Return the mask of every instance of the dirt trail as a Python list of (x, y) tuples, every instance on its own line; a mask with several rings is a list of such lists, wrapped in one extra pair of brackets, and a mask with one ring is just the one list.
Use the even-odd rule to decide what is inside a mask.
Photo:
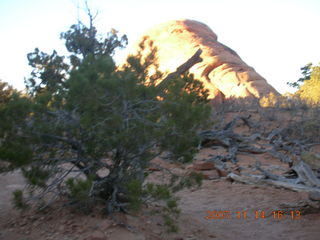
[[(285, 203), (294, 203), (307, 198), (306, 194), (303, 194), (267, 186), (253, 186), (223, 181), (211, 182), (213, 181), (205, 181), (203, 187), (196, 191), (189, 193), (185, 191), (180, 193), (182, 200), (181, 205), (184, 211), (194, 218), (200, 219), (203, 227), (209, 230), (219, 239), (288, 239), (315, 240), (320, 238), (320, 214), (315, 214), (303, 215), (298, 219), (293, 220), (290, 215), (285, 215), (286, 219), (274, 219), (272, 211), (282, 210), (278, 204)], [(228, 220), (225, 214), (223, 219), (206, 219), (205, 216), (213, 216), (206, 211), (230, 211)], [(268, 217), (255, 219), (255, 211), (265, 211), (266, 215), (272, 214)], [(242, 218), (245, 210), (247, 214), (247, 219)], [(241, 219), (238, 219), (238, 212), (241, 212)]]
[[(23, 181), (19, 172), (0, 175), (0, 239), (9, 240), (66, 239), (64, 240), (79, 239), (95, 240), (110, 239), (118, 240), (125, 239), (141, 240), (148, 239), (183, 239), (187, 240), (206, 239), (278, 239), (315, 240), (320, 238), (320, 214), (313, 214), (303, 215), (298, 219), (291, 219), (291, 215), (286, 215), (286, 219), (274, 219), (272, 211), (281, 210), (278, 206), (282, 203), (295, 203), (307, 198), (307, 194), (266, 186), (256, 186), (230, 182), (225, 179), (211, 180), (204, 181), (202, 187), (194, 191), (184, 190), (177, 194), (181, 199), (182, 216), (179, 222), (181, 231), (177, 234), (168, 234), (164, 232), (156, 217), (130, 217), (125, 220), (130, 224), (137, 227), (133, 232), (120, 226), (114, 226), (109, 221), (98, 216), (82, 216), (78, 217), (65, 211), (49, 216), (38, 216), (33, 218), (29, 215), (22, 215), (28, 220), (24, 221), (19, 213), (12, 209), (10, 201), (12, 191), (23, 186)], [(212, 216), (207, 211), (230, 211), (228, 220), (224, 214), (223, 219), (206, 219), (206, 216)], [(264, 211), (268, 217), (255, 219), (255, 211)], [(102, 228), (109, 229), (104, 236), (101, 232)], [(242, 218), (245, 210), (247, 214), (247, 219)], [(242, 212), (241, 219), (238, 219), (238, 212)]]
[[(160, 217), (148, 215), (144, 212), (134, 216), (119, 215), (116, 222), (110, 218), (95, 213), (88, 215), (79, 215), (63, 208), (54, 208), (49, 214), (29, 212), (20, 213), (13, 209), (10, 202), (13, 190), (23, 188), (24, 182), (19, 171), (0, 175), (0, 240), (7, 240), (138, 240), (210, 240), (214, 239), (229, 240), (241, 240), (254, 239), (268, 240), (272, 239), (287, 240), (320, 240), (320, 213), (312, 214), (302, 214), (299, 219), (296, 212), (293, 220), (289, 212), (282, 219), (274, 218), (273, 211), (283, 210), (280, 204), (295, 204), (308, 199), (308, 194), (262, 185), (250, 185), (233, 182), (224, 177), (220, 178), (216, 170), (212, 169), (208, 171), (202, 171), (210, 180), (205, 180), (200, 188), (191, 190), (183, 190), (177, 194), (180, 198), (181, 217), (178, 221), (180, 232), (173, 234), (167, 234)], [(262, 154), (237, 154), (237, 164), (233, 165), (229, 162), (226, 163), (231, 170), (243, 174), (256, 174), (254, 167), (258, 160), (262, 167), (275, 174), (281, 175), (289, 170), (288, 164), (283, 163), (269, 154)], [(219, 155), (224, 155), (228, 152), (222, 147), (202, 148), (195, 158), (196, 162)], [(184, 172), (191, 168), (169, 163), (164, 163), (164, 167), (177, 172)], [(162, 171), (154, 171), (154, 180), (164, 181), (161, 177)], [(216, 211), (228, 212), (229, 216), (225, 215), (211, 215)], [(265, 213), (265, 218), (256, 218), (256, 211)], [(248, 130), (241, 124), (237, 131), (241, 133)], [(320, 145), (314, 147), (312, 151), (320, 153)], [(264, 125), (271, 124), (275, 125), (278, 121), (267, 121)], [(234, 114), (230, 114), (228, 121), (233, 118)], [(245, 212), (248, 218), (243, 218)], [(161, 163), (161, 159), (156, 160)]]

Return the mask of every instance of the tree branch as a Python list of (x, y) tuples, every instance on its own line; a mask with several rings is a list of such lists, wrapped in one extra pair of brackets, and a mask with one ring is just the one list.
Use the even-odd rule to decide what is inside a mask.
[(201, 48), (200, 50), (199, 48), (196, 53), (189, 59), (184, 63), (177, 68), (176, 71), (171, 73), (163, 80), (161, 82), (157, 87), (161, 90), (165, 89), (168, 85), (170, 81), (181, 75), (185, 73), (192, 67), (196, 64), (200, 62), (202, 62), (203, 59), (200, 56), (202, 52)]

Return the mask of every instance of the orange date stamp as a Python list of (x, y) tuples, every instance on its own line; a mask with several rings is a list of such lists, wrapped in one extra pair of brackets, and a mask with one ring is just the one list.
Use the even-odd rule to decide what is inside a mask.
[(245, 211), (247, 210), (239, 211), (217, 211), (213, 210), (215, 211), (207, 211), (207, 215), (204, 218), (208, 220), (212, 220), (233, 219), (237, 219), (241, 220), (252, 219), (264, 219), (270, 217), (271, 217), (275, 220), (284, 220), (286, 219), (297, 220), (301, 219), (301, 211), (297, 210), (287, 211), (278, 210), (270, 211), (259, 210), (253, 211)]

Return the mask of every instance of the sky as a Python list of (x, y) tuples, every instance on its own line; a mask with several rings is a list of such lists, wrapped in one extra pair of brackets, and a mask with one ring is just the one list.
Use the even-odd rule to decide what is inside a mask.
[[(295, 90), (288, 87), (286, 83), (297, 80), (301, 75), (300, 68), (310, 62), (320, 64), (320, 0), (195, 0), (115, 0), (88, 0), (91, 8), (99, 12), (95, 23), (100, 33), (107, 33), (112, 28), (117, 29), (120, 34), (126, 34), (129, 39), (129, 45), (126, 50), (118, 52), (114, 59), (119, 62), (126, 56), (127, 52), (142, 34), (156, 24), (177, 19), (190, 19), (202, 22), (209, 26), (218, 36), (218, 41), (235, 50), (246, 63), (251, 66), (281, 93)], [(71, 25), (77, 22), (77, 17), (85, 19), (81, 0), (0, 0), (0, 79), (9, 83), (20, 90), (24, 89), (24, 79), (30, 75), (31, 69), (28, 64), (26, 55), (37, 47), (42, 51), (50, 53), (55, 49), (60, 54), (66, 54), (63, 42), (60, 38), (60, 33), (68, 30)]]

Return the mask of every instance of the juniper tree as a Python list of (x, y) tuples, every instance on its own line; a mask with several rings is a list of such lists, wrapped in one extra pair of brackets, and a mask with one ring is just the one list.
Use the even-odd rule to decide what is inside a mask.
[[(37, 198), (44, 199), (48, 193), (51, 199), (66, 194), (75, 202), (87, 205), (100, 201), (105, 205), (108, 212), (126, 210), (130, 207), (139, 207), (146, 199), (155, 198), (167, 200), (167, 208), (176, 209), (176, 203), (172, 200), (171, 190), (187, 185), (191, 181), (179, 182), (172, 181), (170, 185), (145, 184), (146, 171), (151, 159), (164, 152), (169, 153), (172, 161), (189, 162), (196, 151), (199, 141), (197, 132), (208, 124), (210, 113), (207, 99), (208, 95), (202, 84), (184, 71), (172, 74), (165, 78), (164, 74), (156, 70), (152, 75), (149, 71), (151, 66), (157, 69), (155, 48), (145, 60), (131, 55), (127, 60), (127, 64), (120, 69), (116, 66), (112, 57), (115, 50), (126, 45), (127, 40), (126, 36), (118, 37), (116, 31), (112, 31), (105, 39), (99, 39), (90, 14), (90, 23), (88, 27), (79, 22), (60, 36), (65, 40), (67, 49), (70, 53), (69, 57), (61, 56), (55, 51), (50, 55), (37, 49), (28, 55), (29, 64), (33, 69), (31, 76), (25, 83), (29, 93), (25, 96), (17, 94), (9, 94), (10, 99), (0, 106), (1, 125), (0, 148), (0, 159), (7, 164), (7, 169), (21, 168), (32, 193), (37, 193)], [(20, 202), (22, 198), (21, 194), (16, 193)], [(158, 84), (161, 79), (166, 84)]]

